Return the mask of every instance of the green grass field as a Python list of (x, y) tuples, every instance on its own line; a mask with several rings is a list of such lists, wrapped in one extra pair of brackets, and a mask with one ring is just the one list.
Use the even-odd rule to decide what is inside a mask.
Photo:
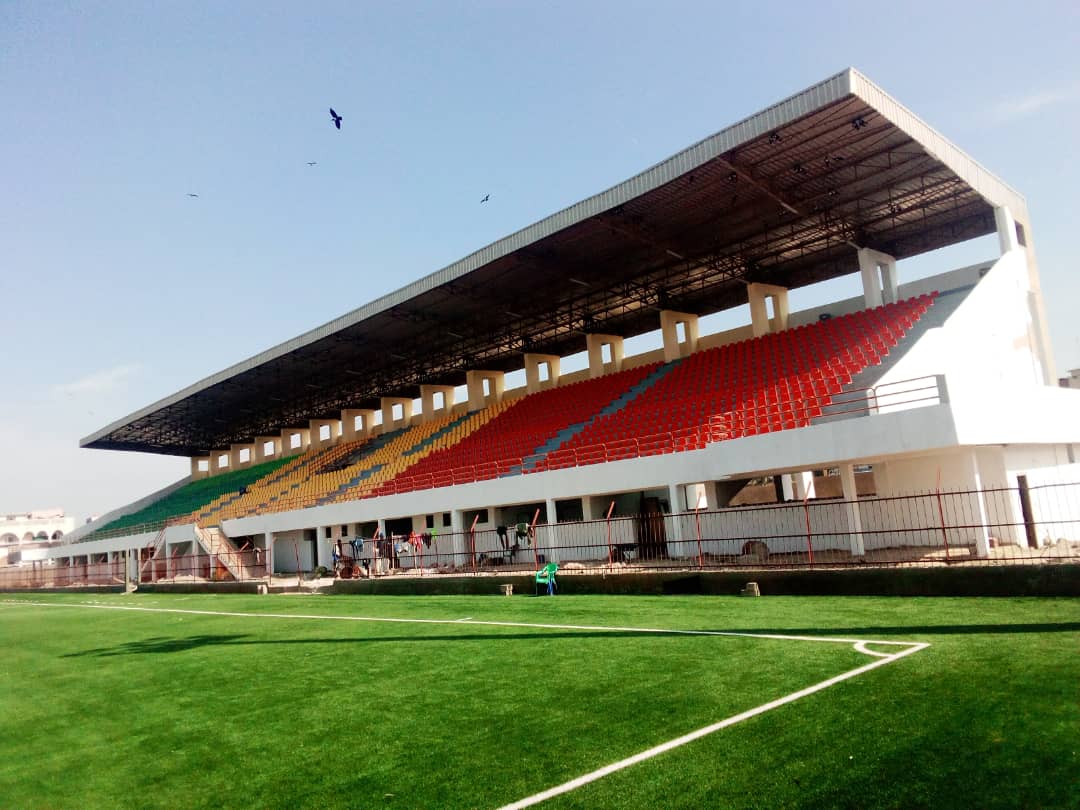
[[(180, 807), (500, 807), (877, 660), (844, 643), (591, 629), (585, 627), (652, 628), (923, 642), (931, 646), (553, 798), (540, 806), (562, 807), (1078, 807), (1080, 799), (1080, 599), (605, 597), (92, 596), (0, 595), (0, 806), (17, 808)], [(340, 620), (321, 617), (433, 619), (444, 623)], [(490, 625), (477, 622), (572, 625), (578, 628)], [(871, 652), (896, 653), (904, 647), (870, 646)], [(230, 611), (226, 616), (160, 611)]]

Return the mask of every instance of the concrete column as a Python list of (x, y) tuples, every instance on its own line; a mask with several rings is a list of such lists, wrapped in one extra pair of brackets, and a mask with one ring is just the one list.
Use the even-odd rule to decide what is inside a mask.
[(686, 511), (686, 498), (684, 486), (672, 483), (668, 485), (671, 513), (669, 523), (672, 529), (670, 540), (676, 545), (676, 556), (686, 556), (688, 551), (682, 547), (684, 541), (683, 520), (676, 515)]
[[(560, 357), (556, 355), (532, 353), (525, 353), (524, 358), (526, 377), (526, 392), (530, 394), (544, 389), (557, 387), (560, 374)], [(541, 367), (545, 362), (548, 366), (548, 380), (541, 380), (540, 373)]]
[(324, 526), (316, 526), (316, 566), (321, 565), (329, 569), (333, 567), (332, 551), (335, 540), (326, 536), (328, 527)]
[(1002, 255), (1019, 248), (1019, 243), (1015, 221), (1011, 212), (1007, 207), (999, 206), (994, 209), (995, 222), (999, 239), (1000, 252)]
[(272, 532), (264, 532), (265, 557), (266, 567), (268, 574), (274, 573), (274, 537)]
[[(589, 362), (590, 378), (596, 378), (605, 374), (622, 370), (624, 355), (624, 340), (621, 336), (602, 334), (586, 334), (586, 343)], [(604, 346), (609, 346), (610, 360), (605, 364), (602, 350)]]
[[(317, 447), (323, 447), (331, 445), (341, 437), (341, 426), (339, 420), (329, 419), (314, 419), (309, 421), (308, 429), (310, 438), (311, 445)], [(328, 428), (328, 435), (325, 440), (321, 438), (323, 427)]]
[[(466, 372), (466, 382), (468, 394), (468, 408), (470, 412), (479, 410), (489, 405), (501, 402), (503, 394), (505, 377), (504, 372), (480, 370), (471, 370)], [(488, 381), (489, 392), (485, 395), (484, 388), (484, 381)]]
[(865, 551), (860, 511), (854, 473), (853, 465), (849, 464), (840, 465), (840, 473), (844, 500), (848, 502), (847, 507), (848, 528), (850, 533), (850, 549), (853, 557), (865, 557)]
[[(230, 470), (231, 456), (229, 450), (225, 449), (221, 449), (211, 451), (210, 460), (210, 468), (211, 474), (216, 474), (228, 471)], [(224, 466), (221, 465), (224, 459)]]
[[(261, 436), (257, 437), (254, 444), (255, 450), (255, 460), (257, 463), (280, 457), (281, 455), (281, 437), (280, 436)], [(266, 445), (271, 444), (270, 452), (267, 452)]]
[[(751, 313), (752, 334), (755, 338), (771, 332), (781, 331), (787, 328), (789, 312), (788, 292), (786, 288), (775, 285), (756, 283), (747, 284), (748, 300)], [(767, 303), (769, 299), (773, 300), (774, 315), (769, 318)]]
[(866, 309), (897, 301), (898, 299), (898, 279), (895, 258), (882, 252), (867, 248), (859, 248), (858, 259), (864, 291)]
[[(209, 476), (211, 473), (210, 457), (193, 457), (190, 459), (191, 465), (190, 469), (192, 479), (200, 479)], [(207, 470), (201, 470), (199, 466), (201, 462), (207, 462)]]
[(604, 520), (611, 502), (613, 498), (609, 496), (583, 496), (583, 516), (586, 521), (595, 520)]
[[(408, 426), (412, 418), (412, 399), (397, 397), (381, 397), (380, 402), (382, 417), (382, 429), (384, 433)], [(400, 419), (395, 420), (393, 414), (395, 405), (400, 405), (402, 415)]]
[[(424, 421), (429, 421), (440, 416), (449, 415), (454, 405), (454, 386), (444, 385), (425, 384), (420, 386), (421, 396), (421, 410)], [(443, 403), (441, 407), (436, 407), (435, 399), (437, 394), (442, 394)]]
[(465, 533), (468, 528), (464, 523), (464, 511), (455, 509), (451, 511), (451, 525), (450, 530), (452, 534), (452, 544), (453, 564), (459, 566), (467, 564), (468, 539)]
[[(308, 428), (286, 428), (281, 432), (282, 454), (286, 456), (303, 453), (310, 447), (310, 432)], [(290, 442), (292, 435), (300, 435), (300, 441), (298, 447), (291, 447)]]
[(815, 491), (814, 478), (811, 470), (792, 474), (793, 492), (795, 498), (800, 501), (815, 498)]
[[(669, 310), (662, 310), (660, 314), (661, 328), (663, 337), (664, 357), (667, 362), (686, 356), (696, 351), (698, 338), (698, 316)], [(678, 340), (678, 324), (684, 324), (685, 338), (681, 344)]]
[(978, 526), (974, 528), (975, 536), (976, 556), (982, 558), (988, 557), (990, 549), (990, 534), (987, 517), (988, 513), (985, 497), (983, 491), (983, 477), (981, 473), (976, 451), (973, 447), (968, 453), (976, 495), (976, 515)]
[[(229, 462), (230, 469), (238, 469), (242, 466), (247, 466), (255, 462), (255, 444), (231, 444), (229, 452), (230, 459)], [(241, 453), (244, 449), (248, 449), (248, 459), (245, 463), (241, 459)]]
[(781, 482), (783, 498), (785, 502), (790, 502), (796, 500), (796, 492), (793, 480), (794, 475), (785, 473), (781, 477)]
[(344, 440), (349, 441), (364, 439), (368, 438), (371, 434), (376, 411), (372, 409), (346, 409), (341, 412), (342, 436)]

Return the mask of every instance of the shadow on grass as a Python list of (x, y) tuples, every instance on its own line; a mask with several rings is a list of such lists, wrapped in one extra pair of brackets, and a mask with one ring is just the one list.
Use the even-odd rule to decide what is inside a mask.
[(176, 638), (158, 637), (123, 643), (113, 647), (99, 648), (64, 654), (63, 658), (106, 657), (126, 655), (174, 653), (204, 647), (258, 645), (349, 644), (462, 641), (525, 641), (544, 642), (560, 639), (623, 639), (632, 638), (642, 640), (654, 638), (686, 639), (694, 636), (678, 632), (580, 631), (533, 633), (436, 635), (290, 639), (273, 639), (253, 638), (247, 635), (202, 635)]

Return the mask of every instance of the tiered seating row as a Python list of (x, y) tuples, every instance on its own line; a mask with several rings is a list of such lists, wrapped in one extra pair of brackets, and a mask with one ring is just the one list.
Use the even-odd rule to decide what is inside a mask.
[(430, 454), (400, 479), (389, 481), (372, 494), (378, 495), (410, 491), (489, 479), (520, 472), (522, 463), (561, 431), (594, 418), (599, 411), (640, 382), (660, 364), (652, 364), (539, 392), (512, 402), (514, 406), (457, 443)]
[(290, 460), (282, 458), (269, 461), (247, 468), (223, 473), (188, 483), (175, 491), (137, 511), (114, 520), (82, 538), (83, 541), (98, 539), (104, 536), (112, 536), (126, 529), (134, 531), (157, 531), (165, 525), (193, 512), (203, 509), (206, 505), (224, 497), (228, 497), (261, 478), (272, 475)]
[(554, 469), (586, 463), (701, 448), (710, 441), (807, 426), (867, 366), (878, 363), (933, 303), (934, 295), (925, 296), (704, 351), (687, 357), (678, 367), (618, 412), (596, 419), (584, 430), (536, 464), (534, 469)]

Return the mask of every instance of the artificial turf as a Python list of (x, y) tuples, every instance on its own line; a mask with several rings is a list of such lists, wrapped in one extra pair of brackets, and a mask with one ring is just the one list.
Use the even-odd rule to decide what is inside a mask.
[[(848, 646), (747, 638), (479, 625), (462, 620), (734, 631), (930, 642), (930, 648), (550, 800), (551, 807), (1067, 807), (1080, 805), (1080, 599), (922, 599), (837, 597), (530, 597), (62, 596), (8, 595), (0, 605), (0, 796), (4, 807), (498, 807), (873, 660)], [(110, 606), (293, 615), (283, 618), (86, 609), (89, 602)], [(447, 624), (334, 621), (300, 618), (296, 615), (445, 619)]]

